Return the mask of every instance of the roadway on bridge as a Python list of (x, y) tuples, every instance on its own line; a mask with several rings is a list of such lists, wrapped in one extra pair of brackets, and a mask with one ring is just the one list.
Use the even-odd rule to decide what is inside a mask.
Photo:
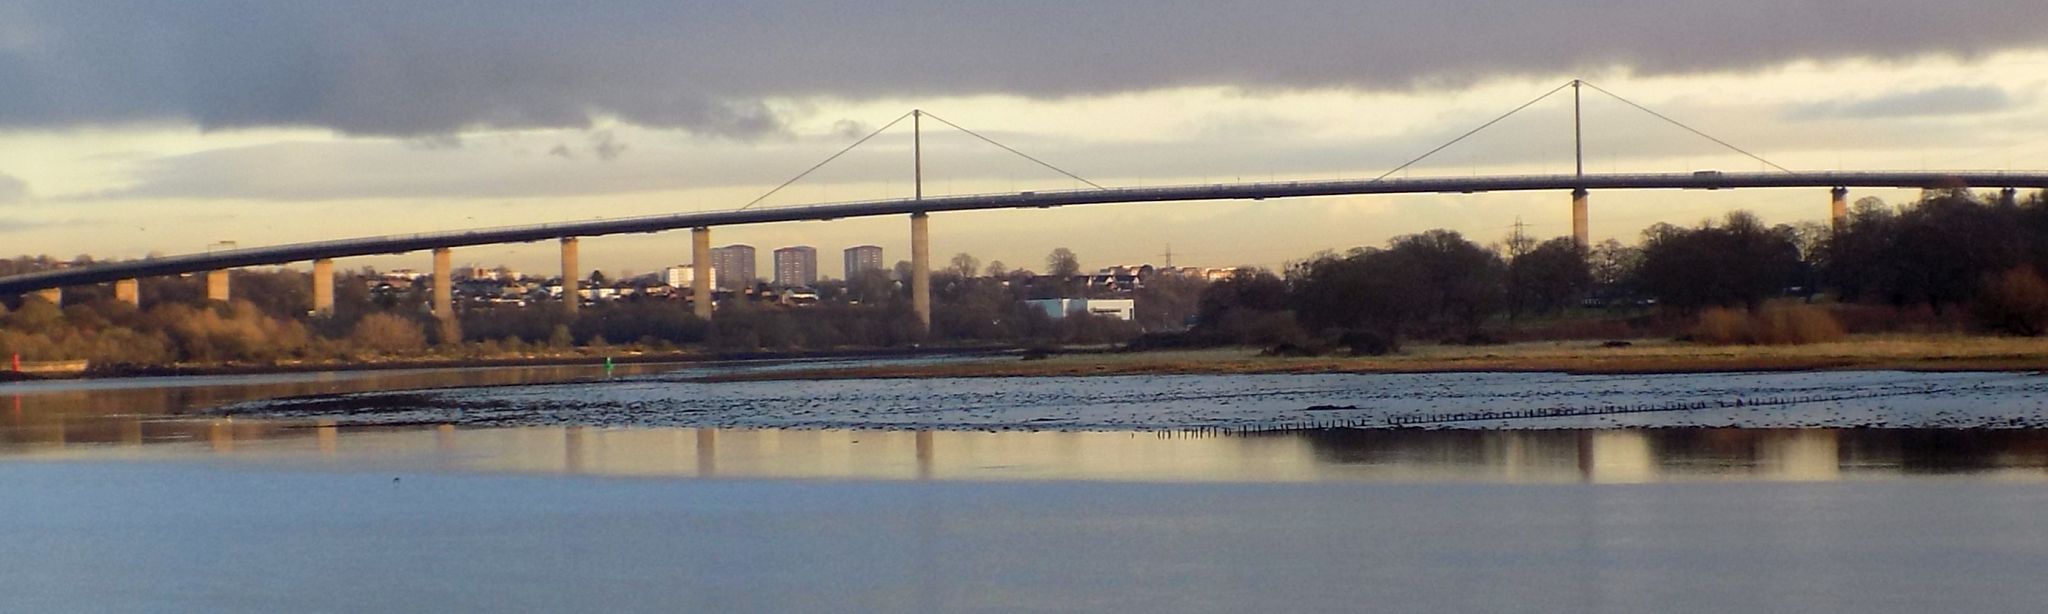
[(1835, 188), (1993, 188), (2048, 189), (2048, 171), (2002, 172), (1860, 171), (1856, 172), (1708, 172), (1686, 173), (1484, 176), (1269, 182), (1067, 190), (898, 199), (699, 212), (309, 242), (107, 263), (0, 278), (0, 295), (22, 294), (46, 289), (255, 266), (359, 256), (403, 253), (433, 249), (665, 231), (689, 228), (941, 212), (1104, 204), (1158, 203), (1387, 194), (1646, 189)]

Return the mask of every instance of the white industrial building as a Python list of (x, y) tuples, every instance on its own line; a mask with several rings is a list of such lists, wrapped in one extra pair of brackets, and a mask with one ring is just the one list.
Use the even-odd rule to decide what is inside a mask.
[(1061, 298), (1027, 300), (1026, 303), (1043, 311), (1049, 317), (1056, 320), (1075, 314), (1086, 314), (1102, 317), (1109, 317), (1129, 321), (1135, 319), (1135, 301), (1131, 299), (1098, 299)]

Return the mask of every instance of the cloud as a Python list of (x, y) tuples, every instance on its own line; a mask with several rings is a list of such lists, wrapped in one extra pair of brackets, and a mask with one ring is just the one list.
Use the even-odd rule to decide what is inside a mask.
[(1822, 119), (1835, 118), (1858, 119), (1880, 119), (1975, 114), (2001, 111), (2013, 107), (2016, 101), (2004, 90), (1995, 86), (1948, 86), (1895, 93), (1848, 101), (1823, 102), (1796, 107), (1787, 111), (1786, 116), (1790, 119)]
[(600, 160), (609, 162), (618, 158), (629, 146), (624, 143), (617, 141), (612, 131), (608, 130), (602, 130), (592, 133), (589, 138), (592, 151)]
[(22, 180), (0, 172), (0, 205), (12, 204), (26, 201), (30, 195), (27, 183)]
[(0, 8), (1, 129), (172, 120), (218, 129), (258, 126), (318, 126), (353, 134), (411, 136), (454, 133), (477, 127), (586, 129), (605, 118), (743, 140), (780, 134), (787, 119), (772, 101), (822, 96), (851, 99), (995, 93), (1054, 98), (1205, 84), (1265, 88), (1345, 87), (1379, 89), (1451, 86), (1492, 78), (1620, 68), (1644, 75), (1756, 69), (1801, 60), (1967, 56), (2048, 45), (2048, 3), (2030, 0), (1935, 3), (1918, 0), (1740, 0), (1682, 3), (1599, 0), (1565, 3), (1488, 0), (1271, 0), (1128, 0), (1111, 3), (976, 2), (955, 0), (676, 2), (657, 0), (533, 4), (514, 10), (486, 0), (247, 3), (230, 0), (26, 0)]

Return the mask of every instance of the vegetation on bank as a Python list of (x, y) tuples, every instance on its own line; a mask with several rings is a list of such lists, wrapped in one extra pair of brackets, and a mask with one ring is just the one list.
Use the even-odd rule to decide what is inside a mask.
[[(1042, 276), (961, 255), (932, 275), (934, 313), (930, 333), (920, 330), (904, 283), (882, 270), (818, 288), (821, 303), (798, 306), (761, 301), (749, 292), (721, 302), (715, 322), (701, 320), (677, 297), (638, 296), (588, 305), (572, 316), (558, 303), (511, 305), (465, 302), (456, 321), (443, 323), (424, 310), (425, 280), (408, 291), (372, 293), (360, 277), (342, 277), (332, 315), (308, 316), (310, 279), (295, 271), (236, 271), (233, 304), (207, 303), (199, 278), (147, 279), (141, 285), (144, 310), (113, 300), (108, 287), (67, 289), (63, 307), (29, 296), (0, 309), (0, 355), (40, 361), (86, 359), (104, 367), (204, 363), (262, 364), (479, 358), (625, 352), (734, 352), (801, 349), (1008, 345), (1030, 347), (1114, 343), (1141, 350), (1251, 345), (1276, 356), (1389, 355), (1432, 361), (1430, 348), (1560, 340), (1636, 340), (1638, 345), (1693, 348), (1690, 356), (1717, 356), (1711, 347), (1762, 345), (1829, 347), (1850, 335), (1947, 333), (2039, 336), (2048, 328), (2048, 204), (2040, 194), (2005, 203), (1962, 190), (1934, 191), (1903, 207), (1860, 200), (1842, 233), (1818, 224), (1767, 226), (1745, 212), (1686, 228), (1661, 224), (1645, 230), (1637, 246), (1610, 241), (1586, 250), (1565, 237), (1541, 242), (1517, 234), (1484, 246), (1446, 229), (1399, 237), (1384, 246), (1315, 254), (1278, 272), (1245, 268), (1220, 281), (1173, 273), (1150, 274), (1136, 288), (1098, 286), (1083, 276), (1075, 253), (1055, 249)], [(1023, 300), (1065, 296), (1117, 296), (1137, 300), (1134, 321), (1080, 315), (1055, 320)], [(55, 265), (48, 258), (0, 261), (0, 274)], [(1772, 364), (1833, 364), (1810, 356)]]

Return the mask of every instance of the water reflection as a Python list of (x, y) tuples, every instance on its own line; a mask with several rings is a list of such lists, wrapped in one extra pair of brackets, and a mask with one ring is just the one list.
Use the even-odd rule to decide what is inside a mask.
[(946, 480), (1065, 479), (1173, 481), (1294, 481), (1345, 480), (1635, 483), (1703, 479), (1820, 481), (1918, 474), (1987, 474), (2024, 479), (2048, 479), (2048, 431), (1678, 429), (1513, 431), (1336, 430), (1245, 436), (1205, 436), (1101, 432), (937, 432), (554, 427), (474, 428), (439, 425), (412, 427), (338, 427), (332, 422), (292, 423), (259, 420), (102, 417), (44, 421), (0, 427), (0, 457), (62, 458), (220, 456), (272, 460), (297, 458), (341, 464), (381, 463), (442, 470), (682, 477)]
[[(703, 428), (471, 427), (443, 424), (396, 427), (349, 427), (331, 420), (289, 421), (192, 415), (193, 409), (248, 399), (426, 385), (523, 384), (602, 376), (600, 367), (547, 367), (29, 383), (0, 386), (0, 459), (212, 456), (329, 463), (343, 467), (379, 464), (423, 469), (713, 478), (857, 478), (919, 480), (1077, 479), (1191, 481), (1439, 480), (1624, 483), (1701, 479), (1828, 480), (1919, 474), (1990, 474), (2021, 479), (2048, 479), (2048, 430), (1721, 429), (1703, 428), (1491, 431), (1333, 430), (1234, 436), (1104, 432), (1033, 432), (725, 430)], [(628, 369), (657, 372), (670, 366), (640, 365)]]

